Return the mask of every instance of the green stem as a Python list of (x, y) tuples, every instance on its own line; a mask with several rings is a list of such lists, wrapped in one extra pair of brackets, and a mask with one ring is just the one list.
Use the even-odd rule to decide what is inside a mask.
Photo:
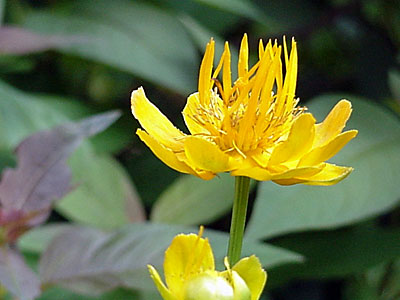
[(237, 176), (239, 177), (235, 177), (235, 194), (232, 213), (228, 251), (228, 259), (231, 266), (232, 266), (239, 261), (241, 254), (242, 244), (244, 232), (246, 216), (248, 201), (250, 181), (250, 178), (241, 176)]

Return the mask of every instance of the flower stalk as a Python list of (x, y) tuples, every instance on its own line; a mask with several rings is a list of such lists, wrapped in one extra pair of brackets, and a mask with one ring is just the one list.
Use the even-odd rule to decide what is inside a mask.
[(236, 264), (240, 259), (244, 233), (248, 202), (250, 181), (250, 177), (240, 176), (236, 176), (235, 179), (235, 193), (233, 206), (232, 213), (229, 242), (228, 251), (228, 258), (230, 265)]

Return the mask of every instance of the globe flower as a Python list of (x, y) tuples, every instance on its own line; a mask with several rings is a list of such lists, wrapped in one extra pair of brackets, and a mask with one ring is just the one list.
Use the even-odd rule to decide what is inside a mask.
[(143, 87), (132, 92), (131, 105), (133, 114), (144, 130), (138, 128), (137, 133), (140, 138), (153, 152), (161, 160), (170, 167), (180, 172), (191, 174), (207, 180), (222, 172), (229, 172), (234, 176), (246, 176), (260, 181), (271, 180), (279, 184), (288, 185), (300, 183), (314, 185), (332, 185), (343, 179), (352, 171), (351, 167), (339, 166), (326, 162), (357, 134), (357, 130), (342, 131), (352, 111), (351, 104), (347, 99), (339, 101), (322, 123), (317, 124), (312, 114), (307, 112), (306, 108), (297, 106), (299, 100), (295, 94), (297, 75), (297, 58), (296, 41), (292, 40), (290, 54), (284, 39), (283, 47), (276, 42), (269, 41), (265, 46), (260, 40), (258, 54), (259, 59), (250, 69), (248, 62), (249, 55), (247, 38), (244, 34), (241, 44), (237, 69), (238, 77), (232, 85), (231, 72), (231, 56), (227, 42), (217, 67), (213, 71), (215, 42), (211, 40), (208, 44), (201, 64), (198, 85), (198, 92), (191, 94), (183, 111), (184, 120), (191, 134), (185, 134), (178, 129), (147, 99)]
[(225, 258), (225, 266), (228, 269), (222, 272), (215, 271), (214, 258), (211, 247), (207, 239), (201, 238), (203, 229), (201, 226), (199, 234), (180, 234), (175, 237), (165, 253), (164, 270), (166, 285), (162, 282), (159, 274), (153, 266), (148, 266), (152, 278), (159, 292), (164, 300), (208, 300), (212, 299), (227, 300), (255, 300), (259, 299), (265, 284), (267, 276), (260, 263), (257, 257), (253, 256), (247, 257), (242, 259), (231, 268)]

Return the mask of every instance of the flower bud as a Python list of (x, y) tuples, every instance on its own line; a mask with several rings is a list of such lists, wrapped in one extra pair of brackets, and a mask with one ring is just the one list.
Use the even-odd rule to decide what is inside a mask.
[(228, 300), (251, 300), (251, 293), (245, 282), (236, 272), (232, 272), (231, 279), (232, 283), (230, 283), (228, 279), (223, 276), (211, 273), (204, 273), (193, 278), (188, 281), (184, 289), (184, 300), (207, 300), (211, 299)]
[(207, 239), (202, 238), (203, 227), (200, 227), (199, 234), (180, 234), (175, 237), (165, 253), (164, 270), (166, 285), (162, 280), (156, 269), (150, 265), (148, 266), (150, 274), (159, 292), (164, 300), (258, 300), (260, 297), (266, 282), (267, 275), (260, 262), (256, 256), (244, 257), (231, 268), (227, 258), (225, 258), (225, 264), (226, 270), (221, 272), (215, 270), (214, 258), (211, 247)]
[(226, 279), (222, 277), (215, 274), (203, 273), (189, 280), (188, 281), (184, 289), (184, 300), (207, 300), (211, 299), (230, 300), (234, 300), (234, 293), (233, 288)]

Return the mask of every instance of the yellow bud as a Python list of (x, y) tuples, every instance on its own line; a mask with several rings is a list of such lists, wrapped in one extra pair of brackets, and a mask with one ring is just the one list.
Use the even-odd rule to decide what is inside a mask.
[(189, 280), (186, 284), (184, 291), (184, 300), (208, 300), (212, 299), (227, 300), (237, 300), (234, 297), (234, 292), (233, 288), (226, 279), (222, 277), (215, 274), (203, 273)]
[(233, 271), (232, 272), (232, 278), (234, 289), (234, 300), (250, 300), (251, 298), (251, 293), (246, 283), (240, 276), (237, 272)]

